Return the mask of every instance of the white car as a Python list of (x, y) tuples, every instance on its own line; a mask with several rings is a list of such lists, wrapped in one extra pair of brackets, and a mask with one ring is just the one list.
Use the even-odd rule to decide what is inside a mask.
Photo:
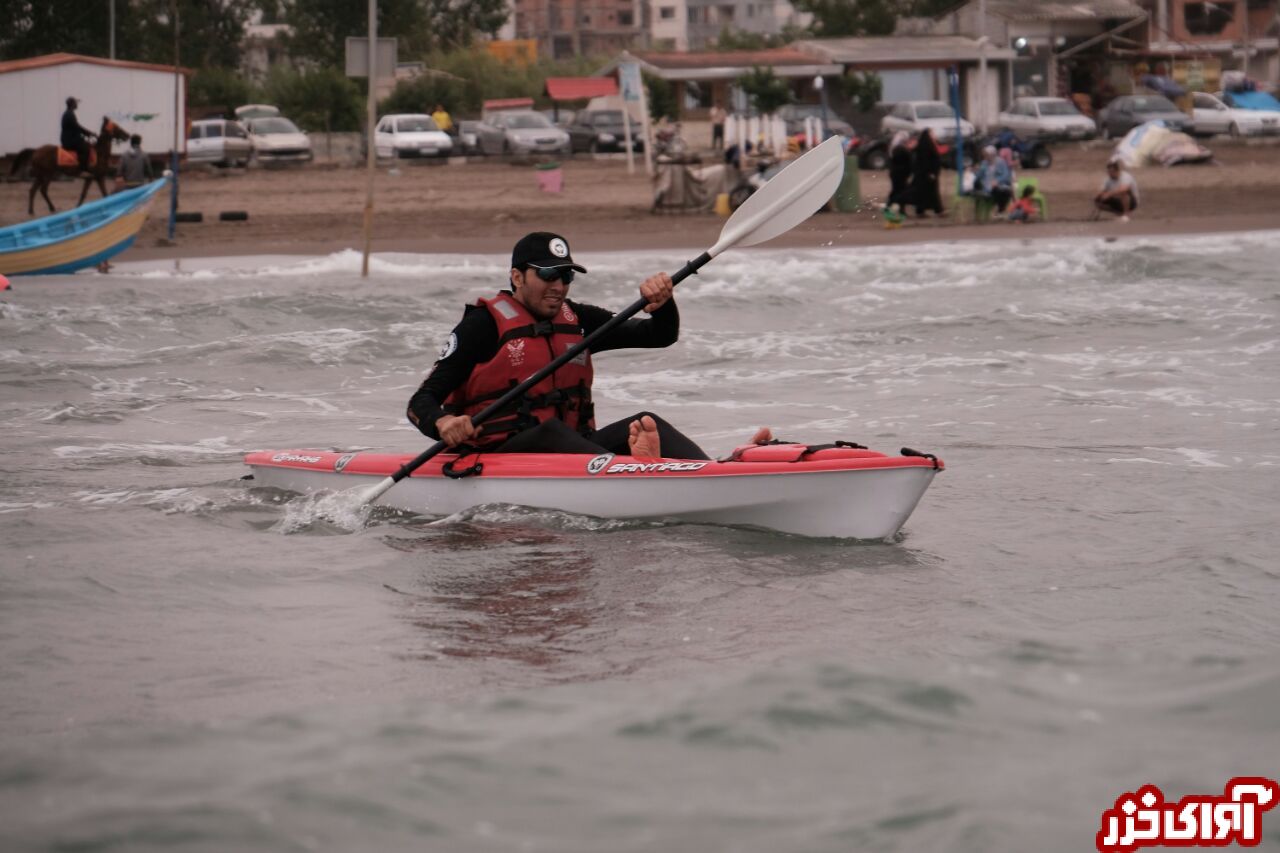
[(251, 119), (247, 120), (247, 128), (253, 147), (254, 158), (261, 163), (309, 162), (314, 158), (310, 139), (288, 119), (278, 115)]
[[(938, 101), (906, 101), (897, 103), (881, 121), (881, 130), (887, 133), (906, 131), (914, 135), (926, 128), (932, 129), (934, 137), (939, 141), (945, 141), (953, 139), (956, 133), (956, 114), (949, 104)], [(972, 124), (960, 118), (960, 131), (962, 138), (971, 137), (976, 130)]]
[(252, 144), (244, 127), (237, 121), (221, 119), (207, 119), (192, 122), (188, 131), (187, 148), (187, 163), (210, 163), (222, 167), (247, 164), (252, 152)]
[(1091, 139), (1097, 135), (1097, 128), (1093, 119), (1085, 116), (1068, 99), (1053, 97), (1022, 97), (1014, 100), (1007, 109), (997, 116), (997, 125), (1010, 129), (1022, 139), (1067, 139), (1076, 140)]
[(1217, 97), (1207, 93), (1193, 93), (1193, 114), (1196, 133), (1206, 135), (1225, 133), (1234, 137), (1280, 133), (1280, 112), (1267, 110), (1255, 110), (1230, 107)]
[(449, 135), (441, 131), (431, 116), (424, 114), (396, 114), (384, 116), (377, 124), (375, 130), (375, 147), (377, 157), (384, 158), (446, 157), (452, 152), (453, 142)]

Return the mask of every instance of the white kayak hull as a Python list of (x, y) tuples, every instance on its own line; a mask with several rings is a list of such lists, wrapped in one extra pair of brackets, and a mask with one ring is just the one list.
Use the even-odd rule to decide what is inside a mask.
[[(391, 488), (378, 503), (429, 516), (448, 516), (485, 503), (546, 508), (596, 517), (756, 526), (804, 536), (879, 539), (894, 537), (915, 508), (942, 464), (917, 457), (888, 457), (878, 454), (862, 458), (796, 462), (707, 462), (535, 454), (484, 454), (481, 473), (455, 480), (442, 475), (441, 461), (433, 460)], [(413, 457), (369, 453), (341, 454), (323, 451), (262, 451), (245, 457), (258, 485), (302, 493), (372, 487)], [(476, 456), (457, 462), (458, 469), (471, 464)]]

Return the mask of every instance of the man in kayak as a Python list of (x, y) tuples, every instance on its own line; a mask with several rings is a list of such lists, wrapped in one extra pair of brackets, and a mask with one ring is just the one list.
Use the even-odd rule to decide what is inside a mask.
[(476, 428), (470, 418), (611, 319), (614, 312), (567, 299), (576, 275), (587, 270), (573, 261), (565, 238), (550, 232), (534, 232), (518, 241), (513, 250), (508, 289), (468, 307), (443, 348), (438, 361), (409, 402), (407, 416), (424, 434), (454, 447), (462, 445), (496, 452), (613, 453), (652, 458), (710, 459), (700, 447), (658, 416), (647, 411), (595, 429), (591, 394), (593, 353), (626, 348), (663, 348), (677, 342), (680, 322), (669, 274), (657, 273), (639, 285), (649, 319), (628, 319), (503, 411)]

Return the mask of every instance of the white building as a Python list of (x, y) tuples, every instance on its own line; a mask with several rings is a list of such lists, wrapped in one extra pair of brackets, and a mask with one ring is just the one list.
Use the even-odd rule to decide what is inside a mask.
[(805, 26), (811, 17), (797, 12), (788, 0), (649, 0), (648, 34), (651, 47), (660, 50), (699, 50), (714, 42), (725, 29), (763, 35), (777, 35), (788, 25)]
[[(11, 156), (25, 148), (34, 148), (59, 142), (61, 116), (68, 96), (79, 99), (77, 114), (81, 125), (97, 132), (105, 115), (131, 134), (142, 134), (144, 151), (159, 154), (173, 149), (175, 138), (175, 87), (177, 91), (176, 125), (180, 130), (186, 126), (186, 68), (177, 73), (173, 67), (60, 53), (0, 63), (0, 114), (6, 117), (0, 124), (0, 156)], [(185, 151), (185, 133), (178, 133), (178, 150)], [(116, 152), (125, 147), (118, 143)]]

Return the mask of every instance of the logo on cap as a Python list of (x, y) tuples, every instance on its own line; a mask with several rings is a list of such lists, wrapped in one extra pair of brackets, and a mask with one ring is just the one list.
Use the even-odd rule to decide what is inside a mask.
[(556, 237), (549, 241), (548, 248), (552, 255), (558, 258), (563, 258), (569, 255), (569, 251), (568, 246), (562, 238)]

